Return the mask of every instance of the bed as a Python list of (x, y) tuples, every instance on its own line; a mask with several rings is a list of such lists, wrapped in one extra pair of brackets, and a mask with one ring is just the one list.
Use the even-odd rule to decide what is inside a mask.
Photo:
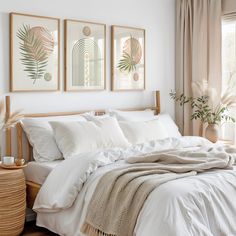
[[(13, 152), (19, 159), (24, 158), (26, 162), (31, 164), (27, 167), (27, 177), (33, 172), (36, 167), (37, 170), (37, 164), (32, 164), (30, 162), (34, 161), (33, 154), (33, 150), (31, 145), (25, 134), (23, 129), (21, 123), (18, 123), (15, 128), (9, 129), (5, 131), (5, 143), (5, 153), (7, 156), (11, 156)], [(26, 178), (27, 194), (27, 207), (32, 208), (36, 197), (40, 189), (43, 182), (42, 180), (36, 181), (30, 178)], [(77, 115), (88, 112), (83, 110), (83, 111), (59, 112), (46, 113), (42, 113), (24, 114), (24, 117), (31, 118), (52, 117), (71, 116)], [(155, 91), (155, 106), (148, 107), (121, 109), (119, 110), (128, 111), (140, 111), (148, 109), (153, 110), (155, 114), (159, 114), (161, 110), (160, 95), (160, 91)], [(6, 116), (9, 117), (11, 113), (11, 103), (10, 96), (6, 96)], [(95, 111), (95, 115), (99, 116), (105, 114), (105, 110), (100, 109)], [(56, 165), (50, 164), (46, 165), (46, 173), (48, 174), (54, 168), (47, 168), (52, 167)], [(35, 180), (40, 179), (38, 175)], [(40, 164), (39, 167), (44, 168)], [(31, 169), (33, 166), (33, 170)], [(41, 170), (44, 172), (45, 170)]]
[(60, 160), (56, 161), (43, 163), (38, 163), (34, 161), (30, 162), (28, 162), (28, 164), (24, 169), (25, 177), (27, 181), (26, 183), (27, 185), (27, 207), (32, 208), (33, 208), (34, 201), (41, 186), (44, 182), (49, 174), (56, 166), (62, 162), (62, 160)]
[[(23, 131), (21, 125), (17, 125), (17, 131), (18, 157), (23, 158), (23, 153), (28, 153), (26, 157), (30, 162), (25, 170), (27, 181), (27, 200), (28, 206), (33, 208), (37, 213), (37, 225), (44, 227), (60, 235), (77, 236), (102, 236), (153, 236), (160, 235), (167, 236), (204, 235), (209, 236), (236, 235), (235, 217), (236, 213), (236, 203), (233, 199), (236, 193), (236, 170), (233, 165), (236, 157), (236, 152), (234, 148), (219, 144), (214, 145), (205, 139), (198, 137), (169, 137), (141, 142), (127, 132), (128, 141), (133, 141), (138, 143), (122, 148), (110, 148), (83, 153), (73, 156), (73, 145), (64, 150), (63, 143), (74, 141), (66, 138), (62, 143), (62, 136), (57, 140), (57, 127), (64, 135), (64, 126), (71, 128), (69, 123), (60, 126), (60, 122), (51, 122), (57, 142), (64, 155), (74, 157), (50, 163), (35, 163), (32, 159), (32, 148), (29, 142), (26, 146), (28, 151), (24, 152)], [(150, 108), (160, 114), (160, 93), (156, 92), (156, 106)], [(62, 116), (79, 114), (75, 113), (53, 113), (51, 116)], [(135, 124), (128, 128), (138, 130), (142, 133), (146, 131)], [(50, 114), (32, 114), (26, 116), (35, 117), (50, 116)], [(123, 131), (127, 129), (127, 122), (120, 122)], [(97, 111), (97, 115), (104, 114), (104, 111)], [(153, 133), (150, 127), (154, 124), (149, 124), (149, 132)], [(77, 132), (76, 126), (72, 132)], [(104, 124), (98, 119), (97, 123)], [(9, 133), (5, 138), (9, 140)], [(8, 145), (7, 150), (12, 150)], [(145, 110), (145, 108), (134, 110)]]

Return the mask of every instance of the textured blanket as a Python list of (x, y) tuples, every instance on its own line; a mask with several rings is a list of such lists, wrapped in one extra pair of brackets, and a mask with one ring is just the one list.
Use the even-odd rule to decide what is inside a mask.
[(151, 192), (160, 185), (169, 181), (179, 178), (195, 175), (199, 172), (206, 171), (212, 169), (231, 169), (234, 162), (234, 154), (221, 150), (221, 151), (210, 148), (199, 148), (191, 152), (185, 149), (177, 150), (170, 150), (163, 152), (157, 152), (146, 155), (127, 158), (127, 162), (133, 164), (129, 167), (124, 169), (120, 168), (106, 173), (101, 179), (97, 186), (90, 203), (85, 221), (81, 230), (87, 235), (92, 236), (132, 236), (137, 219), (141, 209), (145, 201)]

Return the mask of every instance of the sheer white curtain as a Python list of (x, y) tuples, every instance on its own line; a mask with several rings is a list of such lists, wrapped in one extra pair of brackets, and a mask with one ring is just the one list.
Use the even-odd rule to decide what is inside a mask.
[[(223, 91), (227, 89), (227, 87), (231, 87), (235, 94), (236, 96), (236, 13), (232, 13), (223, 15), (222, 18), (222, 89)], [(236, 125), (232, 123), (222, 123), (221, 130), (221, 138), (225, 140), (228, 140), (236, 142)], [(232, 109), (231, 110), (232, 116), (236, 117), (236, 109), (234, 108)]]
[[(191, 87), (192, 81), (198, 81), (207, 80), (210, 86), (216, 89), (219, 95), (221, 94), (221, 0), (177, 0), (176, 3), (176, 93), (185, 93), (185, 95), (192, 95)], [(180, 107), (176, 105), (176, 121), (183, 135), (199, 135), (199, 123), (190, 120), (191, 112), (191, 108), (186, 106), (184, 107)]]

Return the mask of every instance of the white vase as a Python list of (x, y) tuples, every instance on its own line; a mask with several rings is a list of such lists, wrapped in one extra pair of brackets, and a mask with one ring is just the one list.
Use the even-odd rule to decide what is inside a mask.
[(217, 124), (208, 124), (208, 126), (206, 128), (205, 133), (205, 137), (210, 141), (214, 143), (218, 141), (219, 135), (219, 129)]

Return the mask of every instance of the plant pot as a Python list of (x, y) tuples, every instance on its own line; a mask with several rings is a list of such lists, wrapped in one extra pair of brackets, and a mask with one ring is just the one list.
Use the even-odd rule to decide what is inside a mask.
[(214, 143), (218, 141), (219, 136), (219, 132), (218, 125), (216, 124), (208, 124), (208, 126), (206, 128), (205, 133), (205, 137), (210, 141)]

